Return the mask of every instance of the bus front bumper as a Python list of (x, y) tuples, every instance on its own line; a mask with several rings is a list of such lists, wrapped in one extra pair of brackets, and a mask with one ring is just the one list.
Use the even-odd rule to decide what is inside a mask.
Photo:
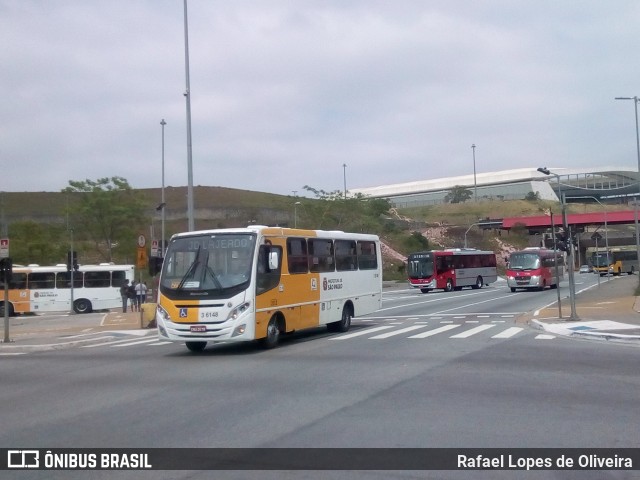
[(230, 319), (220, 323), (212, 322), (204, 322), (190, 323), (174, 322), (159, 309), (156, 312), (156, 320), (159, 340), (167, 340), (177, 342), (185, 341), (192, 342), (204, 341), (205, 342), (243, 342), (255, 339), (255, 333), (254, 322), (248, 321), (253, 317), (250, 315), (242, 315), (235, 319)]
[(507, 279), (508, 287), (513, 288), (537, 288), (543, 286), (542, 277), (538, 275), (533, 275), (529, 276), (520, 276), (516, 277), (512, 276), (508, 276)]
[(436, 285), (436, 280), (434, 279), (430, 280), (430, 281), (418, 279), (414, 279), (409, 281), (409, 285), (414, 288), (421, 289), (428, 289), (432, 290), (437, 288)]

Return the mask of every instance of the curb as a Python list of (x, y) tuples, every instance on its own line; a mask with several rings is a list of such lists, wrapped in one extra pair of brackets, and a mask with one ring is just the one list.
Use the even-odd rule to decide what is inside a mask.
[(640, 345), (640, 335), (627, 335), (608, 332), (597, 332), (573, 331), (569, 333), (558, 333), (547, 328), (547, 323), (534, 319), (530, 319), (527, 323), (534, 328), (559, 336), (569, 338), (575, 338), (579, 337), (584, 339), (617, 343), (622, 343), (634, 345)]

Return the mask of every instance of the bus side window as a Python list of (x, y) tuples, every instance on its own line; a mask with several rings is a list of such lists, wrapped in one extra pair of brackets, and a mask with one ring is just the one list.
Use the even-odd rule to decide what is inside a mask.
[(369, 241), (358, 241), (357, 246), (357, 255), (358, 265), (359, 269), (377, 269), (377, 263), (376, 246), (375, 242)]
[(356, 242), (351, 240), (335, 240), (335, 255), (336, 271), (347, 271), (356, 270), (356, 265), (357, 261), (356, 254)]
[[(270, 290), (279, 285), (282, 267), (282, 247), (270, 245), (261, 245), (259, 250), (257, 264), (256, 291), (258, 295)], [(277, 252), (278, 264), (276, 269), (269, 269), (269, 262), (270, 252)]]
[(288, 269), (290, 274), (303, 273), (308, 273), (307, 243), (305, 238), (288, 238), (286, 243), (287, 253)]
[(9, 289), (23, 290), (27, 289), (27, 273), (18, 273), (14, 272), (11, 279), (9, 283)]
[(330, 272), (335, 271), (333, 244), (332, 240), (324, 239), (309, 239), (308, 245), (309, 249), (309, 270), (312, 272)]

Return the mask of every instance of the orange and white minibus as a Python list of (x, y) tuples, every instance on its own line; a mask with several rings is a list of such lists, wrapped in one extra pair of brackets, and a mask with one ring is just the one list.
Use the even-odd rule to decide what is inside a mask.
[(259, 226), (244, 228), (209, 230), (176, 234), (170, 239), (160, 276), (156, 319), (159, 339), (184, 342), (190, 351), (202, 351), (209, 342), (237, 342), (259, 340), (267, 348), (276, 347), (281, 334), (326, 324), (330, 331), (348, 331), (353, 316), (368, 314), (380, 309), (382, 294), (382, 264), (379, 239), (375, 235), (347, 233), (336, 231), (309, 230)]
[[(9, 314), (71, 311), (71, 301), (73, 297), (73, 310), (77, 313), (88, 313), (94, 310), (101, 310), (122, 307), (120, 288), (124, 280), (134, 281), (134, 265), (116, 265), (112, 263), (103, 263), (98, 265), (80, 265), (77, 271), (69, 272), (65, 264), (53, 266), (43, 266), (31, 264), (26, 266), (14, 265), (12, 271), (12, 277), (8, 287)], [(0, 310), (4, 313), (4, 294), (0, 288)], [(73, 274), (73, 289), (71, 289), (71, 278)]]

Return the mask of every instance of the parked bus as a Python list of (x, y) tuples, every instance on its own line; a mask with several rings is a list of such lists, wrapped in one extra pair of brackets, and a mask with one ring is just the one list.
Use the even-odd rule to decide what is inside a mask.
[(420, 289), (423, 294), (435, 289), (442, 289), (446, 291), (459, 290), (463, 287), (468, 286), (476, 289), (497, 281), (496, 256), (494, 252), (466, 248), (464, 249), (454, 249), (427, 251), (413, 253), (408, 256), (408, 280), (411, 287)]
[(602, 276), (608, 274), (619, 275), (622, 273), (632, 274), (639, 269), (637, 249), (635, 245), (626, 247), (614, 247), (609, 249), (609, 254), (605, 251), (597, 251), (592, 253), (591, 261), (594, 271), (598, 273)]
[[(563, 253), (559, 251), (555, 251), (550, 249), (531, 247), (523, 250), (514, 252), (510, 255), (506, 271), (508, 287), (514, 292), (518, 289), (533, 289), (542, 290), (547, 287), (554, 288), (558, 288), (558, 282), (564, 279), (565, 262)], [(556, 277), (556, 263), (557, 262), (558, 274)]]
[(156, 319), (159, 339), (185, 342), (188, 349), (195, 352), (202, 351), (209, 342), (237, 342), (259, 340), (267, 348), (275, 348), (282, 334), (326, 324), (329, 330), (343, 332), (349, 330), (352, 316), (369, 314), (380, 308), (382, 295), (382, 264), (379, 240), (376, 235), (258, 226), (244, 228), (209, 230), (176, 234), (170, 239), (160, 276)]
[[(30, 265), (26, 266), (14, 265), (8, 291), (9, 307), (9, 315), (20, 313), (71, 311), (71, 299), (73, 294), (73, 310), (77, 313), (88, 313), (94, 310), (101, 310), (122, 307), (120, 288), (124, 280), (134, 281), (134, 265), (117, 265), (110, 263), (103, 263), (98, 265), (80, 265), (78, 271), (69, 272), (64, 264), (53, 266)], [(0, 309), (4, 315), (4, 296), (0, 293)], [(71, 274), (73, 274), (73, 290), (71, 287)]]

